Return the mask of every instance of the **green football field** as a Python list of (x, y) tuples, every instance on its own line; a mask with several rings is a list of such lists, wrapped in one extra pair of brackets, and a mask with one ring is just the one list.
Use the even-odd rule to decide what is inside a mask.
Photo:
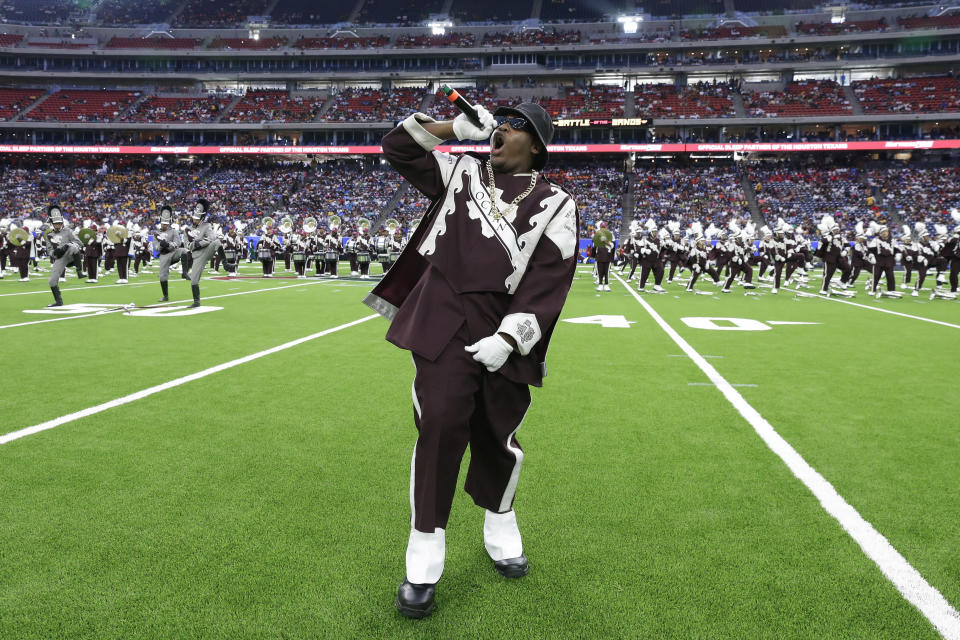
[(691, 295), (670, 284), (667, 294), (638, 296), (614, 276), (610, 292), (597, 292), (586, 266), (578, 275), (551, 344), (547, 376), (518, 435), (526, 453), (515, 506), (532, 572), (518, 581), (497, 576), (482, 546), (482, 512), (459, 490), (447, 532), (448, 555), (433, 617), (408, 621), (393, 609), (409, 528), (409, 467), (413, 442), (410, 356), (383, 341), (387, 323), (360, 303), (371, 281), (280, 278), (202, 281), (203, 312), (178, 316), (190, 299), (189, 282), (171, 280), (172, 309), (121, 309), (122, 304), (151, 305), (160, 295), (155, 272), (115, 286), (115, 275), (92, 285), (69, 279), (62, 287), (66, 313), (39, 313), (52, 299), (43, 273), (24, 283), (0, 280), (0, 339), (3, 384), (0, 429), (0, 639), (59, 638), (960, 638), (960, 463), (960, 423), (956, 382), (960, 359), (960, 302), (920, 298), (840, 300), (798, 296), (793, 292), (721, 295), (711, 283), (697, 286), (712, 295)]

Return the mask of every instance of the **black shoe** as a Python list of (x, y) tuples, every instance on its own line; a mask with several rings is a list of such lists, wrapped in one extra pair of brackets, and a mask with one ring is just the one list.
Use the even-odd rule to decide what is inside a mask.
[(435, 596), (436, 584), (411, 584), (406, 578), (399, 587), (395, 603), (397, 610), (403, 615), (409, 618), (419, 619), (430, 615), (435, 607)]
[(168, 296), (165, 296), (158, 300), (159, 303), (168, 302), (169, 300)]
[(529, 564), (527, 559), (523, 554), (521, 556), (494, 562), (495, 569), (501, 576), (512, 578), (519, 578), (529, 574)]
[(47, 305), (48, 308), (53, 307), (58, 307), (63, 305), (63, 303), (59, 301), (56, 301), (52, 303)]

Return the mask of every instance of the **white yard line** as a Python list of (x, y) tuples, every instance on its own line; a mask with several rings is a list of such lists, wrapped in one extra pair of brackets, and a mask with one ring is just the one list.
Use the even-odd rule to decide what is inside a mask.
[(816, 297), (830, 301), (836, 302), (889, 314), (912, 319), (915, 319), (940, 325), (960, 329), (960, 325), (945, 322), (924, 317), (918, 316), (858, 303), (834, 297), (828, 297), (813, 293), (800, 291), (796, 289), (783, 287), (783, 290), (792, 291), (798, 293), (805, 293), (812, 297)]
[(362, 323), (377, 317), (377, 313), (368, 316), (261, 351), (214, 366), (192, 374), (185, 376), (94, 406), (35, 425), (5, 434), (0, 436), (0, 445), (34, 434), (120, 406), (148, 397), (159, 392), (185, 384), (263, 357), (304, 343)]
[(793, 473), (817, 498), (823, 507), (847, 532), (890, 581), (906, 600), (916, 607), (947, 640), (960, 640), (960, 614), (888, 541), (845, 500), (827, 480), (807, 463), (800, 455), (743, 397), (711, 364), (696, 351), (638, 294), (618, 275), (613, 274), (654, 320), (689, 357), (754, 429), (772, 451), (778, 455)]
[[(118, 308), (76, 315), (53, 318), (43, 320), (31, 321), (0, 326), (0, 330), (25, 326), (97, 316), (120, 312), (125, 310), (122, 308)], [(325, 284), (336, 282), (332, 280), (330, 281), (302, 282), (297, 284), (274, 287), (269, 287), (241, 292), (202, 297), (201, 301), (271, 291), (296, 287)], [(164, 303), (155, 303), (149, 306), (168, 306), (188, 302), (193, 302), (192, 298), (188, 299), (171, 301)]]

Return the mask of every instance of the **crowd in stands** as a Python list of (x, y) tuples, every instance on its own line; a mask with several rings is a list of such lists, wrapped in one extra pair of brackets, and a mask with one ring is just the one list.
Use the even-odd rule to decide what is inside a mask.
[(287, 45), (287, 38), (222, 38), (218, 36), (214, 38), (208, 46), (209, 49), (251, 50), (276, 50)]
[(681, 88), (664, 84), (653, 84), (637, 85), (634, 90), (635, 109), (637, 114), (654, 118), (672, 118), (687, 119), (736, 117), (730, 86), (722, 83), (707, 83), (701, 82)]
[(440, 13), (443, 5), (443, 0), (366, 0), (361, 9), (357, 21), (361, 23), (406, 25), (411, 24), (422, 24), (430, 14)]
[(450, 10), (451, 17), (459, 24), (468, 23), (513, 22), (525, 20), (531, 17), (533, 0), (485, 0), (481, 3), (474, 0), (454, 0)]
[(40, 89), (0, 89), (0, 122), (4, 121), (8, 121), (15, 117), (18, 113), (43, 95), (44, 91)]
[(109, 26), (120, 25), (165, 23), (172, 14), (178, 5), (180, 0), (138, 0), (134, 2), (127, 0), (104, 0), (97, 9), (96, 17), (99, 23)]
[(604, 220), (613, 229), (619, 228), (622, 215), (622, 198), (625, 187), (622, 160), (616, 159), (607, 160), (597, 159), (591, 162), (578, 161), (552, 163), (545, 168), (544, 176), (568, 191), (577, 203), (582, 227), (595, 226)]
[(270, 3), (266, 0), (187, 0), (185, 6), (174, 19), (173, 26), (183, 28), (241, 26), (248, 16), (264, 15), (265, 11)]
[(929, 77), (872, 79), (868, 81), (854, 81), (852, 86), (859, 102), (867, 114), (881, 112), (903, 113), (950, 112), (960, 111), (960, 80), (951, 75)]
[(278, 24), (298, 25), (323, 24), (333, 24), (346, 21), (353, 7), (352, 2), (329, 2), (319, 3), (315, 0), (278, 0), (271, 14), (272, 22)]
[(553, 118), (584, 117), (624, 117), (624, 91), (622, 87), (609, 85), (599, 85), (590, 87), (572, 87), (565, 89), (563, 96), (559, 98), (543, 98), (538, 101)]
[[(394, 217), (406, 227), (425, 212), (428, 201), (411, 187), (389, 166), (375, 161), (335, 160), (314, 164), (246, 158), (202, 158), (190, 165), (140, 157), (82, 157), (7, 157), (0, 165), (0, 218), (43, 217), (49, 203), (59, 201), (70, 219), (141, 221), (155, 218), (159, 205), (169, 202), (178, 213), (186, 213), (189, 203), (202, 195), (216, 204), (214, 219), (224, 224), (239, 220), (258, 230), (260, 218), (268, 214), (278, 220), (290, 214), (297, 229), (307, 217), (315, 217), (324, 227), (331, 212), (342, 217), (344, 231), (353, 227), (361, 216), (375, 222)], [(750, 167), (747, 175), (755, 187), (762, 216), (773, 226), (779, 217), (793, 225), (813, 226), (825, 213), (834, 216), (844, 230), (851, 231), (857, 222), (893, 222), (895, 211), (903, 224), (925, 223), (950, 224), (950, 209), (960, 206), (960, 166), (889, 165), (865, 170), (849, 166), (825, 167), (790, 159), (779, 164)], [(651, 218), (660, 226), (675, 219), (685, 228), (693, 221), (724, 226), (731, 219), (744, 219), (750, 215), (738, 170), (731, 165), (665, 163), (661, 161), (637, 164), (634, 177), (634, 208), (630, 217), (641, 221)], [(585, 234), (604, 220), (615, 230), (620, 229), (625, 182), (621, 159), (553, 159), (543, 174), (575, 196)], [(401, 187), (406, 189), (392, 210), (383, 210)]]
[(113, 37), (106, 43), (105, 48), (110, 49), (166, 49), (170, 50), (187, 49), (195, 49), (200, 45), (201, 40), (193, 38), (177, 38), (161, 37), (140, 38), (129, 38)]
[(653, 218), (659, 226), (676, 219), (685, 228), (695, 221), (701, 221), (705, 227), (711, 222), (718, 226), (725, 225), (729, 217), (749, 215), (749, 209), (738, 172), (731, 165), (700, 165), (682, 166), (678, 164), (638, 163), (635, 170), (634, 187), (635, 219)]
[(800, 165), (791, 163), (783, 166), (769, 167), (752, 167), (749, 171), (750, 180), (755, 186), (759, 207), (766, 220), (775, 222), (780, 217), (794, 226), (814, 220), (820, 220), (823, 215), (832, 215), (844, 230), (852, 230), (857, 221), (867, 222), (887, 217), (884, 210), (866, 173), (854, 167), (824, 168), (812, 165)]
[(337, 37), (315, 38), (301, 38), (293, 44), (294, 47), (302, 50), (311, 49), (343, 49), (347, 50), (381, 48), (386, 46), (390, 40), (387, 36), (367, 37), (336, 36)]
[(419, 110), (427, 92), (427, 88), (402, 88), (385, 91), (373, 89), (353, 89), (344, 90), (337, 94), (332, 105), (323, 118), (324, 121), (343, 122), (390, 122), (397, 121)]
[(325, 101), (325, 97), (318, 95), (297, 95), (291, 96), (286, 90), (249, 90), (229, 113), (226, 119), (231, 122), (259, 122), (263, 121), (278, 122), (305, 122), (315, 120)]
[(784, 117), (809, 116), (852, 115), (852, 108), (841, 87), (837, 82), (829, 80), (805, 80), (790, 83), (784, 91), (744, 91), (743, 98), (747, 115), (753, 117)]
[(28, 113), (22, 116), (22, 120), (36, 122), (109, 122), (114, 120), (134, 101), (142, 94), (138, 91), (61, 90), (49, 96)]
[(0, 16), (5, 22), (16, 23), (26, 23), (57, 24), (65, 22), (77, 8), (76, 0), (5, 0), (0, 6)]
[(481, 41), (481, 45), (487, 47), (534, 46), (547, 46), (569, 44), (580, 44), (582, 35), (579, 30), (558, 30), (554, 28), (546, 29), (527, 29), (517, 32), (501, 32), (485, 33)]
[(232, 100), (232, 96), (225, 94), (191, 97), (152, 96), (138, 104), (121, 118), (121, 122), (214, 122), (224, 111)]
[(435, 47), (455, 47), (462, 48), (475, 46), (476, 42), (476, 36), (469, 33), (458, 33), (453, 32), (442, 35), (399, 35), (392, 46), (395, 48), (405, 49)]
[(890, 26), (882, 16), (879, 20), (861, 21), (849, 21), (841, 23), (824, 22), (808, 23), (801, 21), (795, 25), (795, 29), (798, 34), (805, 35), (835, 35), (856, 33), (877, 32), (886, 32)]

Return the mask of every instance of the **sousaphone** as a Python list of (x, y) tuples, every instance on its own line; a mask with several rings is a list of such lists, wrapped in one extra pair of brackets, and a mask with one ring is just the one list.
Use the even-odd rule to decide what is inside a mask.
[(289, 215), (284, 217), (281, 221), (279, 229), (283, 235), (289, 235), (293, 230), (293, 219)]
[(334, 231), (338, 230), (342, 222), (341, 217), (335, 214), (329, 214), (327, 218), (327, 224), (330, 231)]
[(13, 228), (6, 236), (8, 241), (14, 246), (22, 246), (29, 238), (29, 234), (24, 228)]
[(304, 221), (303, 226), (303, 231), (309, 234), (314, 234), (318, 226), (317, 220), (313, 217), (309, 217)]
[(263, 227), (266, 229), (272, 228), (275, 224), (274, 218), (268, 216), (263, 218), (262, 223)]
[(393, 236), (400, 227), (399, 221), (393, 218), (390, 218), (385, 221), (385, 226), (391, 236)]
[(128, 231), (126, 227), (118, 224), (115, 224), (107, 229), (107, 237), (111, 243), (117, 244), (125, 242), (128, 236)]
[(370, 221), (366, 218), (362, 217), (358, 219), (357, 224), (358, 229), (362, 232), (368, 232), (371, 226)]

